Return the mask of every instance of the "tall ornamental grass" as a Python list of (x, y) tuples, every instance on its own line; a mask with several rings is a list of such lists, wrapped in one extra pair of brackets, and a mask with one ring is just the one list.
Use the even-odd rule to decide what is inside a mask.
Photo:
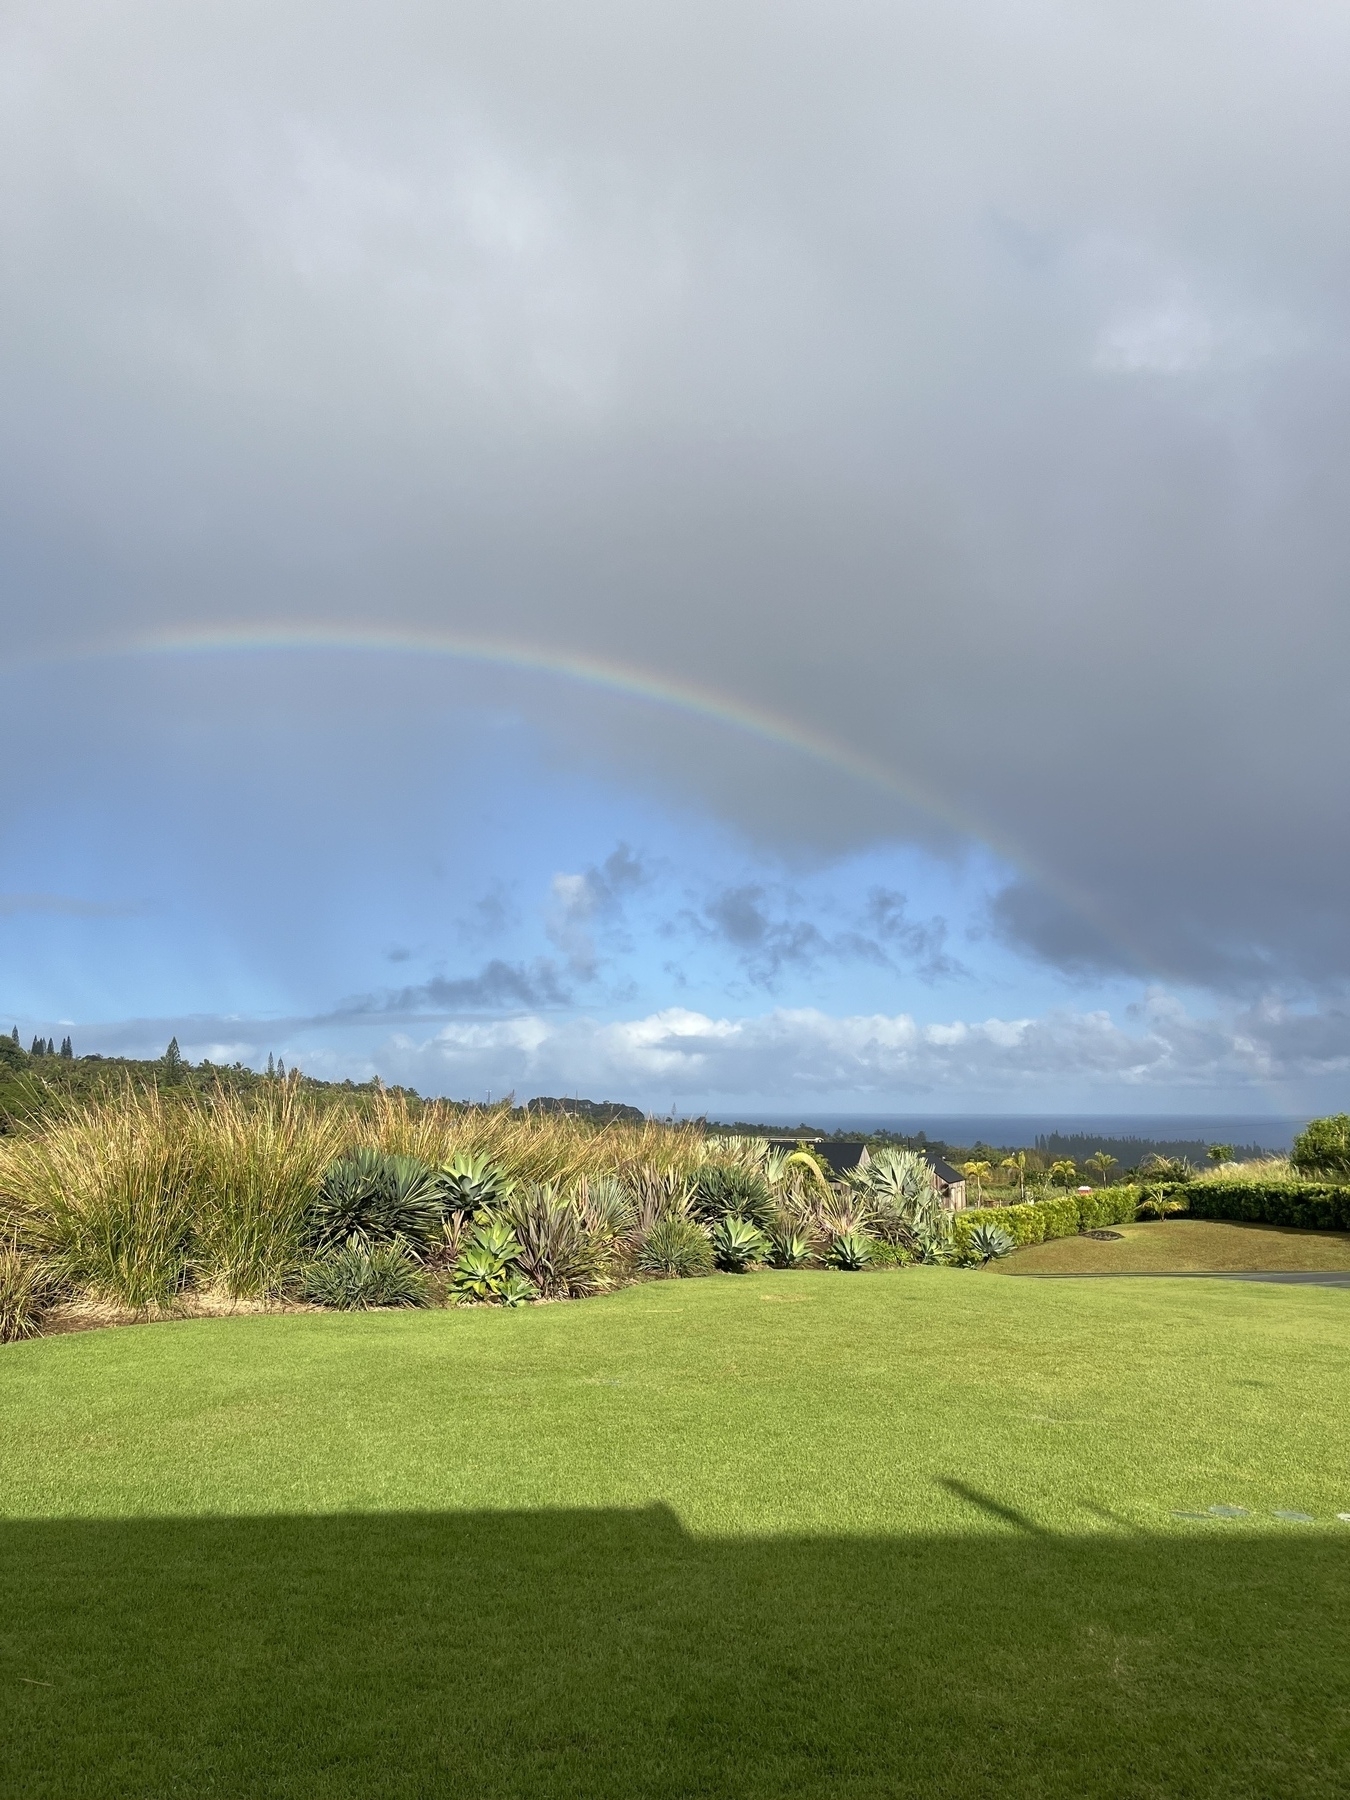
[(536, 1182), (570, 1188), (579, 1178), (610, 1174), (626, 1178), (644, 1166), (656, 1164), (691, 1178), (708, 1154), (707, 1141), (698, 1127), (645, 1120), (640, 1124), (617, 1122), (598, 1127), (568, 1114), (536, 1112), (509, 1107), (466, 1108), (447, 1103), (413, 1106), (403, 1094), (379, 1094), (372, 1110), (350, 1120), (350, 1142), (373, 1144), (386, 1152), (417, 1157), (433, 1167), (444, 1167), (456, 1153), (481, 1153), (515, 1183)]
[(340, 1113), (307, 1105), (294, 1083), (282, 1081), (259, 1097), (224, 1093), (191, 1107), (185, 1120), (189, 1147), (192, 1234), (189, 1254), (196, 1283), (238, 1299), (262, 1299), (282, 1292), (299, 1277), (306, 1215), (315, 1202), (325, 1170), (334, 1161), (349, 1135), (349, 1123)]
[(0, 1244), (0, 1343), (14, 1342), (39, 1333), (49, 1297), (49, 1279), (46, 1271), (36, 1258), (25, 1254), (12, 1244)]
[(57, 1282), (97, 1300), (141, 1311), (169, 1307), (187, 1282), (193, 1219), (191, 1120), (186, 1109), (149, 1090), (87, 1104), (29, 1135), (5, 1139), (0, 1146), (0, 1202), (5, 1230), (27, 1251), (43, 1258)]

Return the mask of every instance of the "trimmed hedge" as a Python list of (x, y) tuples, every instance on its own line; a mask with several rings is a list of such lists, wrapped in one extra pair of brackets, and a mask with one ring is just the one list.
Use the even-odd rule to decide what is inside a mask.
[(1136, 1217), (1140, 1190), (1133, 1186), (1120, 1185), (1094, 1191), (1091, 1195), (1072, 1195), (1002, 1207), (974, 1208), (952, 1214), (952, 1247), (963, 1256), (968, 1255), (971, 1232), (980, 1224), (999, 1227), (1020, 1247), (1120, 1223), (1132, 1222)]
[(1350, 1188), (1323, 1182), (1301, 1181), (1261, 1184), (1250, 1181), (1206, 1181), (1177, 1187), (1171, 1192), (1186, 1200), (1190, 1217), (1220, 1219), (1311, 1229), (1350, 1230)]

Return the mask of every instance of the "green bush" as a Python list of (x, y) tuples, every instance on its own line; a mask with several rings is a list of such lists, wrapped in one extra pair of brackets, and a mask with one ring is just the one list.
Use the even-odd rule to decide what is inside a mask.
[(1290, 1160), (1293, 1167), (1301, 1171), (1330, 1171), (1350, 1173), (1350, 1114), (1339, 1114), (1312, 1120), (1294, 1141)]
[(1309, 1181), (1254, 1183), (1240, 1180), (1224, 1181), (1208, 1180), (1188, 1185), (1184, 1193), (1191, 1217), (1249, 1222), (1318, 1230), (1350, 1230), (1350, 1187)]
[(646, 1274), (670, 1278), (684, 1278), (710, 1274), (714, 1266), (713, 1248), (707, 1233), (692, 1220), (672, 1215), (657, 1221), (645, 1238), (637, 1257), (638, 1268)]
[(318, 1196), (309, 1209), (306, 1221), (307, 1240), (318, 1251), (345, 1244), (369, 1251), (379, 1245), (394, 1245), (415, 1256), (422, 1256), (441, 1233), (446, 1193), (443, 1175), (419, 1159), (361, 1147), (335, 1162), (326, 1171)]
[(711, 1241), (715, 1260), (718, 1267), (730, 1272), (744, 1273), (755, 1263), (767, 1259), (770, 1247), (767, 1238), (751, 1220), (736, 1214), (729, 1214), (712, 1228)]
[(1139, 1198), (1137, 1187), (1120, 1185), (1099, 1190), (1090, 1195), (1073, 1195), (997, 1208), (968, 1209), (951, 1215), (951, 1247), (962, 1261), (972, 1261), (971, 1236), (983, 1225), (1003, 1231), (1018, 1248), (1108, 1225), (1135, 1220)]
[(302, 1294), (312, 1303), (343, 1310), (362, 1310), (380, 1307), (425, 1306), (428, 1296), (426, 1277), (404, 1250), (392, 1244), (367, 1249), (358, 1244), (349, 1244), (328, 1251), (307, 1265), (302, 1275)]
[(871, 1240), (870, 1251), (870, 1266), (877, 1268), (895, 1268), (911, 1266), (917, 1261), (914, 1252), (904, 1244), (894, 1243), (882, 1237)]

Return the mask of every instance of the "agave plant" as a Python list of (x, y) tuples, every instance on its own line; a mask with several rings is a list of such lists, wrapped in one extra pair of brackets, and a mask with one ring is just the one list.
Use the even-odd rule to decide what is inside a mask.
[(514, 1185), (485, 1153), (460, 1151), (440, 1170), (447, 1209), (470, 1213), (499, 1205), (509, 1197)]
[(711, 1273), (714, 1263), (712, 1246), (706, 1231), (689, 1218), (669, 1215), (655, 1223), (642, 1242), (637, 1259), (638, 1268), (648, 1274), (672, 1278), (699, 1276)]
[(1013, 1239), (1000, 1227), (987, 1223), (979, 1223), (971, 1230), (968, 1242), (969, 1254), (983, 1266), (987, 1266), (990, 1261), (1007, 1255), (1014, 1247)]
[(813, 1254), (813, 1246), (808, 1234), (792, 1222), (778, 1222), (767, 1233), (770, 1261), (775, 1268), (786, 1269), (801, 1267), (810, 1260)]
[(537, 1290), (525, 1276), (516, 1271), (509, 1271), (498, 1279), (495, 1289), (495, 1297), (501, 1305), (510, 1308), (518, 1307), (539, 1297)]
[(847, 1271), (859, 1271), (871, 1261), (871, 1240), (865, 1233), (858, 1231), (845, 1231), (832, 1237), (827, 1247), (824, 1261), (832, 1268)]
[(419, 1159), (361, 1147), (330, 1165), (306, 1219), (306, 1239), (318, 1251), (346, 1244), (368, 1251), (379, 1245), (394, 1245), (421, 1259), (440, 1233), (443, 1214), (444, 1189), (441, 1175)]
[(764, 1234), (752, 1220), (736, 1214), (729, 1214), (718, 1222), (711, 1230), (711, 1242), (715, 1261), (720, 1268), (731, 1272), (744, 1273), (753, 1263), (765, 1260), (769, 1250), (769, 1243)]
[(499, 1216), (485, 1215), (478, 1220), (460, 1252), (451, 1276), (452, 1288), (462, 1298), (483, 1300), (500, 1299), (505, 1278), (517, 1272), (516, 1265), (522, 1248), (507, 1220)]
[(507, 1272), (507, 1266), (482, 1246), (471, 1244), (461, 1251), (452, 1273), (452, 1286), (456, 1294), (465, 1299), (484, 1300), (494, 1298)]

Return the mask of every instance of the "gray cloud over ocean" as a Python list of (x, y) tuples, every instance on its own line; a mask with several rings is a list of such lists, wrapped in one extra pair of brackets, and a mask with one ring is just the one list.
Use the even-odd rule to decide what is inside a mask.
[[(553, 727), (793, 855), (830, 854), (899, 832), (942, 846), (973, 832), (1026, 872), (995, 902), (991, 926), (1017, 947), (1067, 970), (1124, 970), (1236, 993), (1342, 982), (1350, 972), (1344, 670), (1350, 632), (1350, 14), (1322, 5), (688, 5), (317, 6), (12, 5), (0, 27), (0, 615), (6, 652), (48, 652), (164, 626), (279, 618), (449, 627), (619, 658), (783, 712), (894, 769), (932, 800), (928, 810), (714, 743), (677, 722), (562, 708)], [(554, 940), (577, 969), (604, 910), (580, 891), (559, 896)]]

